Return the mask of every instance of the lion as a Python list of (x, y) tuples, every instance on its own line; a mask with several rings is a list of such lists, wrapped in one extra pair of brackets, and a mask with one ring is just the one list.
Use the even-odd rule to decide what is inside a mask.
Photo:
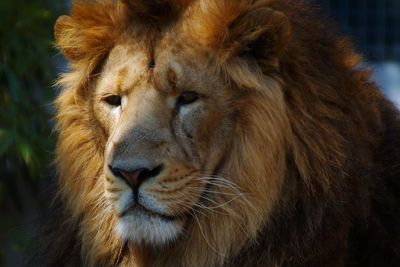
[(370, 71), (361, 67), (362, 57), (356, 53), (348, 39), (337, 34), (333, 24), (320, 16), (317, 8), (302, 0), (120, 0), (74, 1), (71, 15), (59, 17), (55, 27), (56, 43), (70, 64), (70, 70), (61, 76), (59, 83), (62, 89), (55, 102), (57, 139), (56, 162), (59, 180), (50, 220), (45, 226), (44, 245), (29, 266), (250, 266), (332, 267), (343, 266), (400, 266), (400, 117), (394, 105), (382, 95), (370, 77)]

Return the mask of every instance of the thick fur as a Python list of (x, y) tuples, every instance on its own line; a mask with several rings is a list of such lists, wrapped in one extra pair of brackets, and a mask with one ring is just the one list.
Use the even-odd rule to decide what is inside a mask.
[[(400, 116), (394, 106), (384, 98), (370, 78), (370, 72), (360, 68), (360, 59), (347, 39), (338, 36), (331, 24), (318, 18), (316, 9), (299, 0), (273, 0), (133, 1), (126, 0), (116, 3), (109, 1), (76, 1), (70, 17), (62, 17), (56, 27), (57, 43), (71, 63), (71, 70), (59, 80), (63, 90), (56, 102), (59, 139), (56, 153), (59, 176), (58, 193), (54, 204), (58, 211), (48, 225), (48, 243), (30, 265), (51, 266), (218, 266), (289, 266), (293, 267), (376, 266), (400, 266)], [(185, 232), (167, 245), (157, 246), (123, 240), (115, 231), (118, 220), (103, 190), (107, 184), (104, 172), (105, 150), (110, 134), (97, 114), (94, 102), (100, 76), (104, 75), (111, 63), (118, 45), (130, 43), (131, 39), (143, 44), (151, 58), (156, 56), (155, 79), (162, 83), (163, 72), (159, 62), (169, 62), (169, 56), (158, 57), (164, 50), (173, 49), (172, 57), (188, 63), (184, 66), (220, 78), (204, 82), (204, 87), (223, 88), (224, 96), (216, 91), (215, 96), (228, 99), (235, 118), (229, 127), (230, 136), (219, 135), (220, 140), (232, 140), (217, 161), (214, 174), (227, 178), (235, 187), (233, 192), (216, 185), (217, 194), (208, 196), (216, 205), (215, 209), (193, 210), (194, 216), (186, 221)], [(232, 114), (227, 110), (216, 107), (215, 114)], [(167, 13), (160, 12), (159, 4), (164, 7)], [(232, 200), (232, 193), (240, 197)]]

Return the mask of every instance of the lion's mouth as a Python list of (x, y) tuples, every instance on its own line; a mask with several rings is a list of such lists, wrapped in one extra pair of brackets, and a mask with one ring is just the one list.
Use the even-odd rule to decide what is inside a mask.
[(168, 222), (175, 221), (182, 218), (180, 217), (182, 216), (172, 216), (164, 214), (159, 213), (148, 209), (139, 204), (134, 204), (121, 213), (119, 215), (120, 218), (124, 217), (129, 214), (140, 214), (151, 217), (156, 217), (163, 220)]

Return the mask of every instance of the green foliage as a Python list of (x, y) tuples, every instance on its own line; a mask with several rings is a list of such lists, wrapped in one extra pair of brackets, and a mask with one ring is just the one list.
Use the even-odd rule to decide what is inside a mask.
[[(55, 78), (56, 69), (54, 65), (56, 51), (53, 47), (53, 25), (62, 8), (62, 1), (40, 0), (15, 0), (11, 1), (0, 1), (0, 122), (0, 212), (6, 215), (1, 218), (3, 225), (6, 220), (17, 224), (23, 212), (26, 190), (35, 197), (42, 179), (47, 179), (44, 171), (50, 162), (51, 152), (53, 148), (53, 138), (51, 134), (51, 104), (54, 94), (54, 90), (51, 86)], [(5, 229), (0, 228), (0, 237)]]

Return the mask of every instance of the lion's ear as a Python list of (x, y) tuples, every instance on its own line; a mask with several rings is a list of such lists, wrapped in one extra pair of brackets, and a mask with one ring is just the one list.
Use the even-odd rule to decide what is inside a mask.
[(265, 6), (253, 6), (252, 1), (242, 0), (237, 1), (219, 0), (204, 2), (199, 7), (202, 14), (195, 19), (204, 19), (208, 23), (202, 23), (202, 28), (197, 27), (198, 32), (205, 41), (207, 46), (216, 49), (224, 61), (226, 61), (233, 57), (252, 56), (257, 59), (274, 58), (279, 57), (280, 53), (285, 50), (290, 40), (291, 34), (291, 25), (286, 15), (281, 12)]
[(77, 26), (73, 19), (69, 16), (64, 15), (58, 18), (55, 25), (54, 32), (56, 43), (58, 47), (61, 51), (67, 60), (73, 62), (78, 61), (83, 58), (85, 54), (85, 50), (82, 46), (82, 42), (80, 34)]
[(61, 16), (57, 21), (55, 25), (55, 37), (57, 46), (71, 63), (78, 63), (82, 61), (91, 62), (105, 55), (113, 46), (117, 36), (118, 30), (116, 23), (116, 9), (115, 5), (95, 1), (93, 2), (75, 1), (72, 10), (71, 16)]
[(291, 34), (291, 27), (288, 19), (284, 13), (266, 7), (262, 7), (249, 12), (242, 17), (237, 18), (229, 27), (229, 37), (226, 44), (226, 49), (232, 53), (228, 56), (252, 56), (257, 59), (263, 59), (273, 57), (279, 57), (280, 53), (285, 50), (289, 42)]

